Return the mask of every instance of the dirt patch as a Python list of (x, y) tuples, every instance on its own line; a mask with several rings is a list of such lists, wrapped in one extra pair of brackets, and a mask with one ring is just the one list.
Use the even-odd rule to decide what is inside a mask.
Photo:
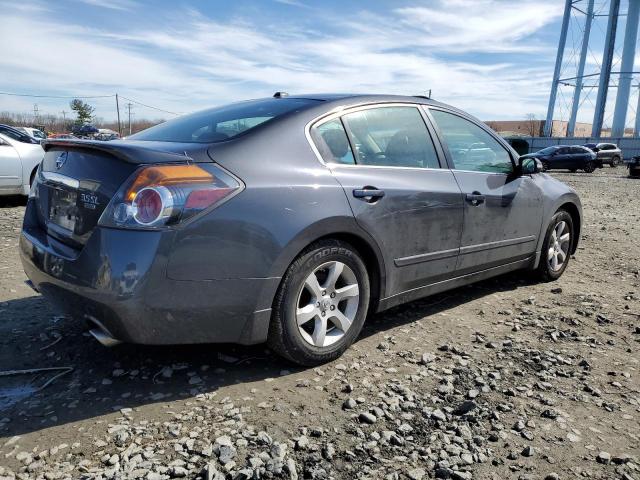
[(261, 347), (212, 346), (158, 347), (122, 346), (106, 350), (89, 337), (83, 323), (57, 316), (26, 286), (16, 249), (24, 206), (14, 199), (2, 203), (0, 213), (0, 371), (72, 366), (73, 370), (36, 393), (28, 390), (49, 378), (24, 375), (0, 379), (0, 478), (285, 478), (358, 478), (551, 479), (555, 478), (640, 479), (640, 201), (640, 181), (626, 178), (624, 169), (603, 169), (592, 175), (553, 173), (577, 189), (585, 207), (581, 246), (560, 281), (546, 284), (532, 282), (523, 274), (508, 275), (409, 304), (370, 318), (360, 340), (337, 362), (315, 369), (297, 369)]

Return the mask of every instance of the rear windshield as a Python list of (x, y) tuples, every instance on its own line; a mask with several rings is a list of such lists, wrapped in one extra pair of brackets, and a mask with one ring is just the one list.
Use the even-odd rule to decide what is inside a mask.
[(290, 112), (302, 110), (311, 104), (317, 104), (318, 100), (291, 98), (275, 99), (277, 98), (243, 102), (201, 111), (183, 116), (152, 127), (129, 137), (134, 140), (180, 142), (212, 143), (224, 141), (235, 137), (261, 124)]

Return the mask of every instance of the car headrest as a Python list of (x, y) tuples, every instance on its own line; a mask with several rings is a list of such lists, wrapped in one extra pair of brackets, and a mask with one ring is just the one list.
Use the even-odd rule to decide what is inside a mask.
[(403, 166), (423, 166), (426, 155), (424, 141), (419, 131), (408, 130), (401, 130), (392, 136), (388, 143), (385, 151), (385, 155), (388, 161)]
[(349, 149), (349, 144), (344, 131), (337, 129), (333, 129), (322, 132), (322, 137), (329, 149), (334, 158), (334, 159), (338, 160), (344, 157), (348, 153)]

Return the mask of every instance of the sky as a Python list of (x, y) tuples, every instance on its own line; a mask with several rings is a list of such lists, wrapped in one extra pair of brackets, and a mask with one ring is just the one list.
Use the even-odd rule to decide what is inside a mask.
[[(0, 42), (4, 48), (0, 60), (0, 92), (66, 96), (95, 96), (116, 94), (136, 101), (133, 106), (134, 118), (164, 118), (238, 100), (270, 96), (276, 91), (295, 93), (332, 92), (424, 94), (430, 90), (433, 98), (457, 106), (485, 120), (524, 118), (526, 114), (545, 116), (564, 2), (560, 0), (370, 0), (365, 2), (337, 0), (157, 0), (59, 0), (55, 2), (35, 0), (0, 0)], [(31, 98), (0, 95), (0, 111), (32, 112), (36, 102), (41, 113), (69, 112), (68, 99)], [(86, 99), (96, 107), (96, 115), (108, 120), (116, 117), (114, 98)]]

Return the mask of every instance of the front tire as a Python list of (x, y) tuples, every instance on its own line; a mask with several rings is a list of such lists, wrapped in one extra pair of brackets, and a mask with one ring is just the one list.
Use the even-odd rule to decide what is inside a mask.
[(590, 161), (586, 163), (583, 169), (585, 173), (593, 173), (595, 170), (596, 166), (595, 162)]
[(304, 366), (314, 366), (335, 360), (356, 340), (363, 326), (367, 313), (370, 296), (370, 283), (365, 265), (355, 249), (348, 243), (336, 240), (325, 240), (313, 244), (300, 254), (287, 270), (276, 295), (268, 337), (268, 344), (274, 351), (291, 361)]
[(557, 280), (564, 272), (568, 265), (574, 241), (574, 228), (572, 218), (566, 211), (560, 209), (552, 218), (548, 226), (537, 271), (539, 278), (543, 281), (550, 281)]

